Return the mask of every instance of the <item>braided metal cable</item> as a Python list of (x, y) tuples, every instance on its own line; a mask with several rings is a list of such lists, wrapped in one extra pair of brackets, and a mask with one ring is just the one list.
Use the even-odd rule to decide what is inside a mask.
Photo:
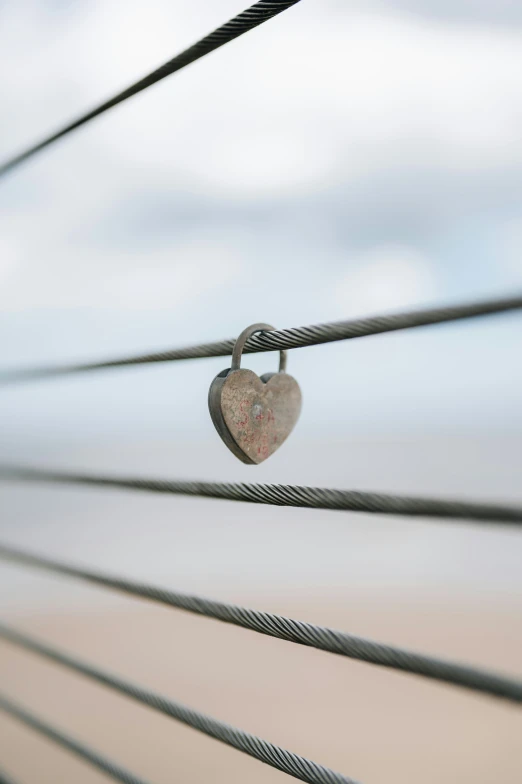
[(311, 784), (355, 784), (354, 780), (242, 730), (227, 724), (149, 690), (101, 670), (89, 664), (55, 649), (6, 625), (0, 623), (0, 638), (1, 638), (88, 677), (108, 687), (238, 750), (281, 771)]
[[(247, 340), (243, 353), (254, 353), (306, 347), (326, 343), (358, 338), (406, 329), (522, 309), (522, 295), (431, 309), (424, 309), (395, 314), (264, 332), (253, 336)], [(16, 383), (75, 373), (127, 366), (232, 355), (235, 339), (219, 341), (195, 345), (183, 348), (123, 358), (79, 364), (48, 366), (0, 371), (0, 383)]]
[(7, 161), (0, 166), (0, 177), (40, 151), (71, 132), (124, 101), (238, 37), (299, 2), (299, 0), (259, 0), (259, 1), (220, 27), (137, 82), (43, 140)]
[(89, 475), (4, 465), (0, 465), (0, 478), (19, 481), (40, 481), (50, 483), (62, 483), (127, 489), (179, 495), (197, 496), (244, 502), (283, 506), (361, 512), (379, 514), (465, 520), (484, 523), (506, 524), (520, 526), (522, 522), (522, 507), (479, 502), (438, 499), (385, 494), (363, 491), (343, 490), (303, 486), (217, 482)]
[(0, 770), (0, 784), (17, 784), (13, 778), (7, 774), (1, 768)]
[[(143, 778), (137, 776), (96, 752), (65, 733), (29, 712), (0, 693), (0, 709), (50, 740), (77, 755), (105, 773), (111, 778), (124, 784), (148, 784)], [(0, 784), (2, 784), (2, 777), (0, 772)]]
[(100, 586), (247, 629), (269, 636), (353, 659), (410, 673), (520, 703), (522, 702), (522, 682), (468, 666), (423, 655), (332, 629), (270, 613), (165, 589), (39, 556), (5, 545), (0, 545), (0, 558), (75, 578)]

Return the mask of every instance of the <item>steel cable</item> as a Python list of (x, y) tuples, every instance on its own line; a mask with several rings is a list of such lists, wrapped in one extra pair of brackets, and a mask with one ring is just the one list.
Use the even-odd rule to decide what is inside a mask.
[(0, 558), (74, 578), (78, 578), (89, 583), (220, 621), (276, 638), (357, 660), (402, 671), (519, 703), (522, 702), (522, 682), (517, 680), (457, 663), (441, 660), (332, 629), (282, 616), (209, 599), (199, 596), (181, 593), (118, 577), (36, 555), (5, 545), (0, 545)]
[[(105, 773), (111, 778), (124, 784), (148, 784), (145, 780), (137, 776), (116, 764), (45, 721), (41, 719), (4, 696), (0, 694), (0, 709), (27, 726), (86, 761)], [(0, 772), (0, 784), (2, 784), (2, 777)]]
[(261, 0), (232, 19), (137, 82), (48, 137), (2, 164), (0, 168), (0, 177), (6, 173), (61, 138), (117, 105), (140, 92), (238, 37), (299, 2), (299, 0)]
[(522, 522), (522, 507), (498, 504), (384, 494), (365, 491), (343, 490), (303, 486), (217, 482), (90, 475), (6, 465), (0, 465), (0, 480), (30, 481), (84, 485), (94, 487), (117, 488), (168, 494), (196, 496), (270, 505), (359, 512), (379, 514), (465, 520), (477, 522), (520, 526)]
[(0, 769), (0, 784), (17, 784), (14, 779), (10, 776), (7, 775), (4, 770)]
[(281, 771), (310, 784), (355, 784), (354, 780), (242, 730), (215, 719), (175, 701), (106, 672), (55, 649), (6, 625), (0, 623), (0, 638), (73, 670), (205, 734)]
[[(436, 324), (495, 314), (522, 309), (522, 295), (451, 306), (416, 310), (403, 313), (263, 332), (249, 338), (242, 353), (254, 353), (299, 348)], [(183, 348), (110, 360), (66, 365), (53, 365), (0, 371), (0, 384), (17, 383), (82, 372), (136, 365), (232, 355), (235, 339), (194, 345)]]

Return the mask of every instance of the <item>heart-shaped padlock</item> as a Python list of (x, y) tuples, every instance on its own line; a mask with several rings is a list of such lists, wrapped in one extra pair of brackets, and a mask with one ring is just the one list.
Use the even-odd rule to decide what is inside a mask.
[(276, 451), (290, 434), (298, 419), (302, 401), (300, 388), (296, 380), (286, 373), (286, 351), (280, 351), (279, 373), (267, 373), (260, 377), (252, 371), (240, 368), (241, 356), (245, 343), (250, 336), (258, 332), (274, 330), (270, 325), (259, 323), (246, 328), (237, 339), (232, 356), (232, 366), (218, 374), (212, 383), (209, 392), (209, 407), (211, 418), (221, 438), (234, 455), (246, 464), (260, 464)]

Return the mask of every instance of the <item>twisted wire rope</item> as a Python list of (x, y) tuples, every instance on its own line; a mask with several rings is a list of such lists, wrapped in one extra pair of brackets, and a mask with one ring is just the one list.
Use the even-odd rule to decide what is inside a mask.
[[(0, 709), (10, 716), (44, 736), (55, 743), (71, 752), (105, 773), (111, 778), (124, 784), (148, 784), (143, 778), (138, 777), (124, 768), (103, 756), (64, 732), (50, 724), (4, 696), (0, 694)], [(8, 779), (3, 779), (0, 771), (0, 784), (9, 784)]]
[(0, 623), (0, 638), (66, 667), (133, 699), (190, 727), (197, 730), (281, 771), (310, 784), (357, 784), (352, 779), (240, 729), (236, 728), (159, 694), (99, 669), (87, 663), (53, 648), (8, 626)]
[(179, 495), (184, 495), (280, 506), (360, 512), (378, 514), (450, 519), (518, 526), (522, 525), (522, 507), (499, 504), (385, 494), (366, 491), (359, 491), (303, 486), (218, 482), (90, 475), (6, 465), (0, 465), (0, 480), (30, 481), (84, 485), (94, 487), (105, 487)]
[(0, 769), (0, 784), (18, 784), (11, 776), (7, 774), (4, 770)]
[(299, 2), (299, 0), (261, 0), (256, 3), (149, 74), (111, 98), (51, 135), (0, 165), (0, 177), (43, 149), (117, 105), (238, 37)]
[(210, 618), (276, 638), (372, 664), (382, 666), (509, 700), (518, 703), (522, 703), (522, 682), (511, 678), (457, 663), (443, 660), (377, 642), (333, 629), (266, 612), (213, 600), (204, 597), (182, 593), (119, 577), (33, 554), (10, 546), (0, 545), (0, 558), (63, 575), (198, 615)]
[[(247, 339), (243, 353), (254, 353), (306, 347), (337, 341), (353, 339), (407, 329), (518, 310), (522, 308), (522, 295), (449, 306), (415, 310), (403, 313), (262, 332)], [(69, 374), (128, 366), (232, 355), (235, 338), (153, 353), (86, 363), (76, 363), (68, 365), (53, 365), (0, 371), (0, 383), (17, 383)]]

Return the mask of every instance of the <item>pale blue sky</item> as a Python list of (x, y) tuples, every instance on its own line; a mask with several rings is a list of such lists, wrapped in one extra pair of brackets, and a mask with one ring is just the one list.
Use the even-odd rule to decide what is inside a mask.
[[(0, 338), (2, 367), (128, 354), (235, 336), (248, 324), (265, 320), (281, 328), (522, 290), (522, 16), (518, 4), (483, 0), (354, 2), (347, 0), (303, 0), (296, 7), (92, 123), (0, 182)], [(288, 366), (303, 388), (303, 417), (285, 447), (253, 473), (220, 444), (207, 411), (207, 389), (227, 359), (203, 360), (85, 375), (0, 390), (1, 459), (97, 470), (241, 481), (293, 482), (394, 492), (508, 499), (520, 498), (522, 314), (514, 314), (292, 351)], [(233, 600), (258, 589), (308, 597), (334, 585), (347, 599), (367, 593), (386, 603), (395, 590), (520, 601), (519, 537), (504, 529), (261, 507), (110, 492), (4, 485), (1, 506), (9, 540), (50, 552), (178, 587), (220, 594), (231, 586)], [(10, 155), (136, 79), (244, 7), (238, 0), (48, 1), (0, 4), (0, 157)], [(8, 596), (47, 602), (52, 579), (7, 569)], [(277, 368), (276, 355), (246, 357), (245, 365), (261, 372)], [(54, 593), (64, 602), (63, 580)], [(73, 602), (80, 593), (67, 584)]]
[[(3, 366), (124, 354), (232, 336), (259, 319), (284, 327), (522, 290), (522, 113), (520, 109), (522, 19), (510, 3), (346, 2), (303, 0), (297, 7), (102, 117), (0, 182), (0, 334)], [(311, 431), (359, 432), (520, 427), (522, 315), (506, 316), (291, 353), (289, 367), (303, 386), (305, 405), (302, 427)], [(0, 150), (6, 157), (143, 74), (242, 8), (236, 0), (157, 0), (127, 3), (78, 1), (74, 3), (31, 2), (3, 4), (0, 55), (2, 69)], [(153, 369), (141, 368), (2, 391), (2, 424), (11, 437), (64, 432), (78, 437), (104, 430), (123, 433), (130, 427), (212, 432), (206, 409), (207, 386), (227, 360), (212, 360)], [(275, 368), (276, 356), (248, 360), (255, 369)]]

